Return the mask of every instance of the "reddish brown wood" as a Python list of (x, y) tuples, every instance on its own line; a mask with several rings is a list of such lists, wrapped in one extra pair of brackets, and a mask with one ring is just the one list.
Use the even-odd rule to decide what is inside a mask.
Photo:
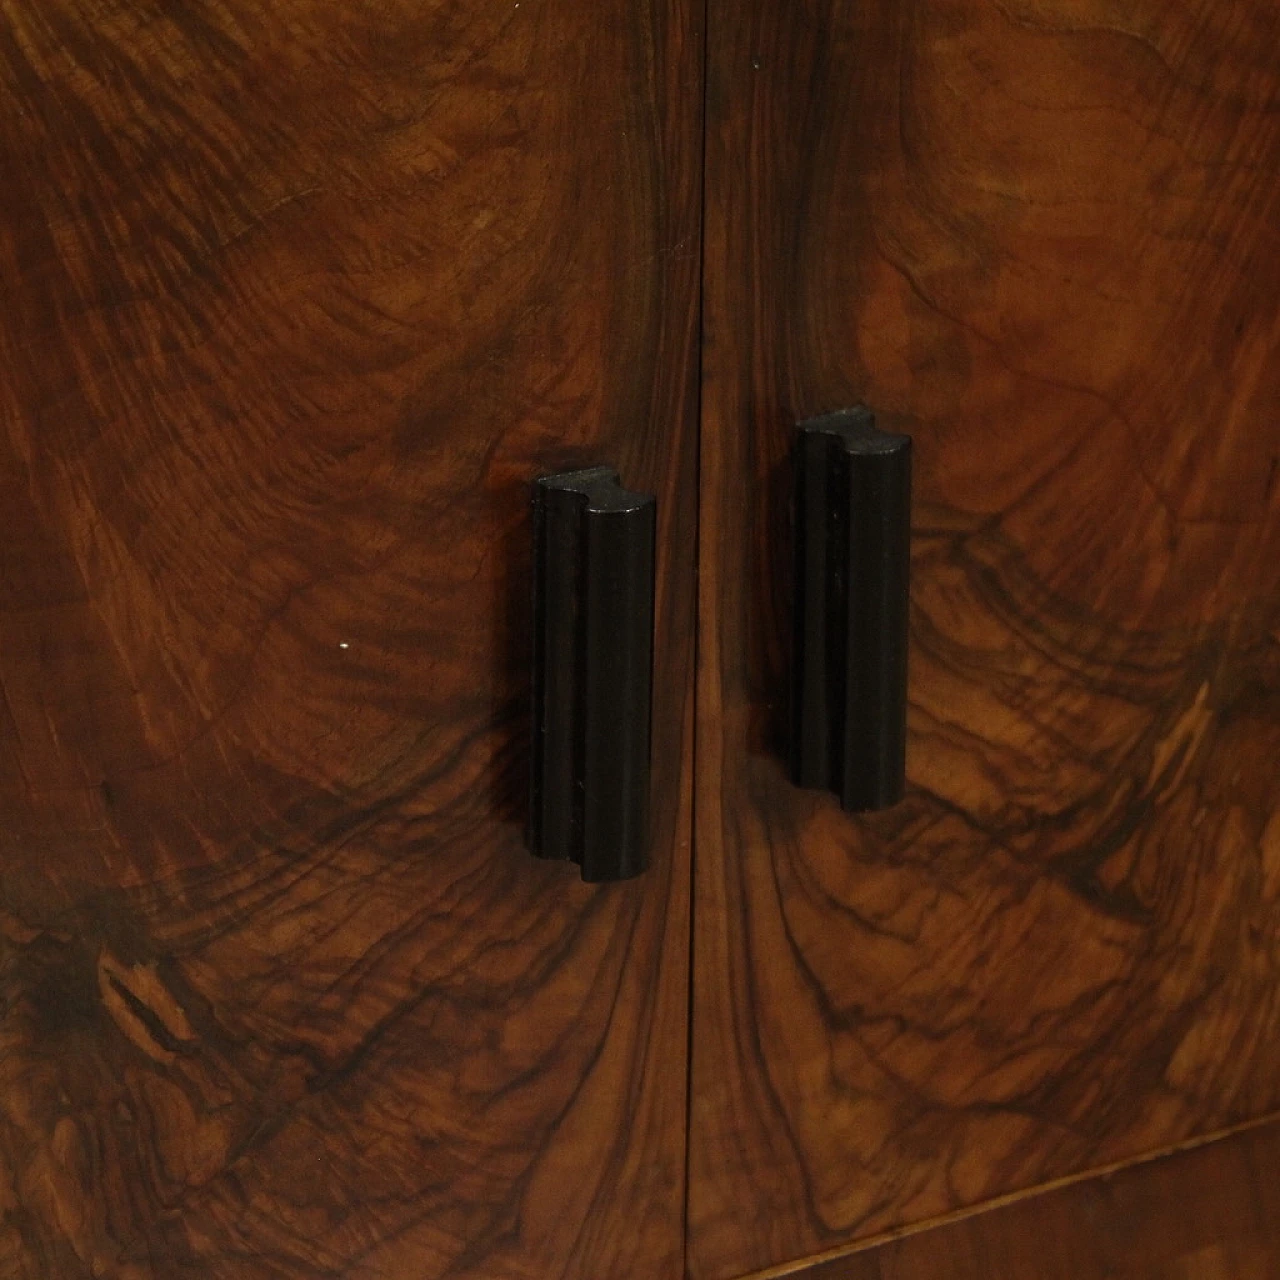
[(788, 1273), (796, 1280), (1021, 1280), (1269, 1280), (1280, 1270), (1280, 1127), (1272, 1124), (1195, 1149), (1033, 1197), (846, 1257)]
[[(676, 1276), (683, 1204), (690, 696), (701, 12), (685, 0), (579, 5), (403, 0), (356, 6), (303, 0), (1, 0), (0, 5), (0, 477), (5, 525), (0, 562), (0, 1273), (15, 1280), (337, 1278)], [(599, 890), (523, 853), (529, 480), (539, 470), (600, 460), (660, 498), (653, 870), (640, 881)]]
[[(1280, 792), (1280, 308), (1280, 11), (1268, 0), (1016, 0), (829, 0), (798, 4), (711, 4), (706, 249), (691, 1254), (697, 1280), (735, 1276), (1204, 1135), (1280, 1107)], [(795, 419), (862, 401), (915, 436), (916, 496), (908, 800), (895, 811), (856, 819), (785, 782), (775, 728), (784, 719), (787, 621), (786, 456)]]

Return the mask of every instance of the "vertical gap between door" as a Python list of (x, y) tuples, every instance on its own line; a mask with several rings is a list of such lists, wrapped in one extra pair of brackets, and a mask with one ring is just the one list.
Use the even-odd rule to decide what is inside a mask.
[(700, 668), (702, 635), (701, 582), (702, 543), (702, 475), (704, 380), (707, 214), (708, 111), (710, 54), (710, 0), (702, 0), (702, 61), (701, 98), (698, 123), (699, 155), (698, 240), (699, 252), (697, 274), (698, 301), (696, 325), (695, 470), (695, 514), (691, 740), (690, 751), (691, 784), (690, 789), (688, 937), (686, 1024), (686, 1112), (681, 1257), (681, 1280), (689, 1280), (691, 1161), (693, 1131), (695, 999), (695, 949), (697, 886), (698, 768)]

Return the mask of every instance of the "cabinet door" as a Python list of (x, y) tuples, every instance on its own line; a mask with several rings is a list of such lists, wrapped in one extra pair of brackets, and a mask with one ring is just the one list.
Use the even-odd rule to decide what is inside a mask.
[[(686, 728), (690, 714), (701, 20), (685, 0), (577, 5), (401, 0), (352, 5), (293, 0), (0, 0), (0, 475), (5, 523), (0, 560), (0, 1204), (0, 1273), (15, 1280), (349, 1278), (676, 1276), (680, 1270), (684, 1156), (687, 968)], [(600, 460), (659, 497), (654, 867), (635, 882), (598, 888), (524, 852), (529, 581), (528, 480), (541, 471)]]
[[(713, 3), (710, 12), (707, 245), (690, 1256), (698, 1280), (734, 1276), (1202, 1136), (1280, 1107), (1280, 175), (1280, 13), (1270, 0), (927, 0)], [(915, 438), (915, 484), (907, 800), (887, 812), (850, 817), (828, 796), (791, 787), (776, 751), (787, 686), (786, 460), (795, 419), (861, 402)]]

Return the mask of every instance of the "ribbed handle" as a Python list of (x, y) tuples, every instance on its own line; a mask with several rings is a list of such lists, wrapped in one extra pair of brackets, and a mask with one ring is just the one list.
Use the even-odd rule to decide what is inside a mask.
[(620, 488), (616, 471), (598, 467), (539, 478), (533, 485), (534, 540), (532, 769), (529, 843), (536, 856), (574, 860), (586, 881), (614, 881), (637, 875), (647, 867), (653, 638), (656, 499)]
[(794, 522), (795, 578), (791, 764), (795, 784), (834, 791), (848, 811), (886, 808), (902, 799), (905, 782), (911, 475), (911, 437), (879, 431), (869, 410), (858, 407), (801, 422), (794, 447)]

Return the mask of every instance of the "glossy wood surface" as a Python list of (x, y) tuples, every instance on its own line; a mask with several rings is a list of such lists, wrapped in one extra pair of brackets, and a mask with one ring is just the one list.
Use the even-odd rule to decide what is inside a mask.
[[(13, 1280), (286, 1280), (676, 1276), (680, 1270), (684, 1156), (696, 325), (702, 13), (684, 0), (580, 5), (403, 0), (351, 5), (300, 0), (0, 0), (0, 475), (5, 523), (0, 560), (0, 1275)], [(527, 780), (528, 480), (541, 471), (600, 461), (660, 499), (653, 870), (640, 881), (599, 889), (522, 851)]]
[[(1269, 0), (946, 0), (711, 3), (708, 143), (690, 1260), (696, 1280), (736, 1276), (1217, 1131), (1280, 1105), (1280, 305), (1280, 10)], [(788, 621), (787, 453), (795, 420), (861, 401), (914, 438), (916, 486), (907, 800), (893, 811), (857, 819), (786, 782), (777, 740), (785, 717)]]
[(1165, 1158), (1128, 1167), (1114, 1175), (1075, 1184), (894, 1241), (857, 1254), (788, 1273), (796, 1280), (1057, 1280), (1272, 1280), (1280, 1271), (1280, 1127), (1273, 1124)]

